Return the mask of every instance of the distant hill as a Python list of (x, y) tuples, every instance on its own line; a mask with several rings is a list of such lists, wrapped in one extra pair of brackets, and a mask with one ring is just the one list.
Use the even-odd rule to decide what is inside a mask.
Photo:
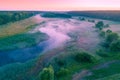
[(71, 11), (67, 12), (67, 13), (73, 16), (83, 16), (95, 18), (103, 19), (115, 21), (120, 21), (120, 11)]

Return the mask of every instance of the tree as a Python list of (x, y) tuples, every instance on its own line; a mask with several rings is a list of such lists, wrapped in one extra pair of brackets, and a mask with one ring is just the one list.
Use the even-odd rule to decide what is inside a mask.
[(119, 37), (120, 36), (116, 33), (109, 33), (106, 38), (106, 41), (108, 44), (109, 45), (114, 41), (118, 39)]
[(105, 37), (105, 31), (101, 31), (99, 35), (102, 37)]
[(84, 21), (85, 21), (85, 18), (83, 17), (79, 17), (79, 20)]
[(110, 45), (110, 50), (113, 51), (120, 51), (120, 39), (119, 39), (115, 41), (113, 41)]
[(98, 23), (94, 26), (100, 30), (102, 30), (104, 28), (104, 24), (103, 21), (98, 21), (100, 22), (96, 22)]
[(45, 68), (39, 73), (38, 78), (40, 80), (54, 80), (54, 70), (52, 66), (51, 65), (47, 68)]
[(60, 69), (57, 73), (57, 77), (60, 77), (68, 75), (69, 71), (69, 70), (64, 68), (60, 68)]
[(112, 33), (112, 30), (109, 29), (105, 32), (109, 34), (110, 33)]
[(82, 62), (80, 63), (85, 62), (91, 63), (92, 62), (93, 62), (92, 56), (85, 52), (80, 52), (75, 55), (75, 60), (78, 62)]

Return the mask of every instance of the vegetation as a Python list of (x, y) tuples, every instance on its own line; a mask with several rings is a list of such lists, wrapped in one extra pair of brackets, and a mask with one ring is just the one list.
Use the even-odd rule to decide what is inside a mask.
[(94, 26), (100, 30), (102, 30), (104, 28), (104, 24), (103, 21), (98, 21), (100, 22), (96, 22), (98, 23)]
[(56, 74), (57, 78), (58, 78), (62, 77), (66, 75), (66, 77), (69, 73), (69, 70), (64, 68), (61, 68)]
[(1, 38), (0, 39), (0, 51), (4, 50), (8, 50), (22, 48), (30, 47), (38, 44), (38, 43), (47, 39), (47, 36), (45, 34), (38, 32), (34, 33), (27, 33), (17, 34), (12, 36)]
[(83, 17), (79, 17), (79, 20), (84, 21), (85, 21), (85, 18)]
[(38, 80), (54, 80), (54, 70), (52, 66), (51, 65), (47, 68), (45, 68), (39, 73)]
[(71, 11), (67, 13), (73, 16), (82, 16), (94, 18), (101, 19), (109, 20), (116, 21), (120, 21), (120, 14), (119, 16), (120, 12), (120, 11)]
[(111, 51), (115, 51), (120, 52), (120, 39), (113, 41), (110, 45), (110, 49)]
[(76, 61), (82, 63), (82, 62), (86, 62), (90, 63), (93, 62), (92, 56), (85, 52), (80, 52), (76, 54), (75, 59)]
[(42, 17), (51, 18), (70, 18), (73, 17), (67, 14), (62, 13), (58, 13), (46, 12), (48, 13), (44, 13), (42, 16)]
[(0, 25), (0, 38), (11, 36), (18, 34), (25, 33), (32, 30), (33, 29), (39, 24), (34, 17), (33, 17), (26, 19), (12, 23), (4, 24), (5, 25)]
[(95, 20), (89, 19), (88, 19), (88, 22), (93, 22), (94, 24)]
[(7, 24), (5, 23), (13, 22), (27, 18), (28, 18), (36, 14), (36, 12), (1, 12), (0, 15), (0, 25)]
[[(101, 20), (100, 22), (96, 23), (96, 28), (99, 28), (98, 33), (100, 33), (100, 39), (102, 40), (100, 44), (104, 44), (104, 46), (97, 47), (98, 50), (92, 53), (90, 52), (91, 51), (87, 52), (79, 48), (75, 42), (77, 40), (78, 36), (74, 36), (74, 34), (71, 34), (70, 38), (71, 37), (73, 36), (75, 39), (75, 41), (71, 42), (73, 41), (68, 42), (64, 47), (58, 51), (56, 51), (57, 49), (52, 50), (54, 51), (46, 51), (45, 54), (39, 56), (34, 60), (29, 61), (24, 63), (19, 63), (11, 64), (4, 66), (0, 68), (0, 80), (72, 80), (75, 74), (81, 74), (81, 71), (82, 72), (86, 72), (83, 70), (87, 70), (89, 71), (84, 74), (86, 76), (83, 78), (82, 75), (80, 75), (84, 80), (107, 80), (112, 79), (116, 80), (119, 79), (120, 69), (120, 43), (120, 38), (117, 33), (115, 33), (110, 30), (104, 31), (103, 28), (105, 28), (109, 26), (109, 24), (105, 25), (104, 24)], [(47, 37), (46, 35), (39, 32), (30, 33), (29, 31), (31, 31), (39, 23), (35, 23), (33, 19), (32, 21), (27, 21), (29, 22), (24, 21), (20, 24), (18, 26), (18, 22), (17, 25), (14, 23), (13, 22), (14, 26), (12, 25), (4, 26), (6, 25), (4, 25), (0, 27), (0, 50), (5, 50), (21, 48), (30, 47), (39, 43), (39, 42), (44, 40), (48, 38)], [(50, 17), (57, 18), (55, 17), (62, 18), (60, 17), (65, 18), (66, 16), (62, 14), (63, 15), (55, 14), (55, 15), (48, 13), (48, 17)], [(52, 56), (54, 53), (57, 53), (57, 55)], [(49, 56), (53, 57), (49, 59)], [(88, 73), (93, 73), (89, 75)], [(20, 20), (18, 19), (16, 18), (16, 20)], [(93, 22), (95, 21), (90, 21)], [(24, 27), (23, 25), (24, 23)]]

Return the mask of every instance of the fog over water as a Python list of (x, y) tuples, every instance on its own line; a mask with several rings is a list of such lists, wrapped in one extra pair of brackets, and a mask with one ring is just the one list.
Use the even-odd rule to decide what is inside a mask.
[(28, 33), (33, 33), (39, 31), (43, 33), (44, 33), (49, 36), (48, 40), (41, 42), (37, 45), (29, 48), (20, 49), (8, 51), (0, 51), (0, 57), (1, 61), (0, 62), (0, 66), (6, 65), (7, 64), (19, 62), (23, 62), (27, 61), (31, 59), (33, 59), (38, 56), (43, 52), (54, 49), (54, 48), (58, 48), (67, 44), (65, 43), (68, 42), (72, 40), (74, 40), (75, 37), (72, 37), (68, 34), (72, 34), (76, 35), (76, 39), (75, 43), (77, 43), (77, 47), (85, 50), (86, 51), (91, 51), (89, 52), (95, 51), (95, 48), (98, 47), (99, 41), (100, 43), (100, 38), (98, 37), (98, 33), (94, 30), (96, 30), (93, 26), (96, 24), (94, 23), (93, 23), (85, 21), (81, 21), (77, 19), (69, 18), (71, 19), (63, 18), (44, 18), (39, 16), (41, 15), (37, 15), (33, 18), (36, 18), (37, 22), (40, 23), (37, 27)]
[(30, 32), (32, 33), (38, 31), (39, 31), (48, 35), (49, 37), (49, 39), (38, 44), (38, 45), (28, 48), (14, 50), (6, 51), (0, 51), (0, 57), (1, 61), (0, 62), (0, 66), (11, 63), (20, 62), (24, 62), (34, 58), (38, 56), (38, 54), (39, 56), (41, 52), (51, 50), (51, 49), (59, 47), (65, 44), (65, 42), (69, 41), (71, 38), (67, 35), (68, 33), (73, 31), (75, 30), (74, 23), (73, 23), (68, 19), (52, 19), (42, 18), (38, 15), (34, 17), (38, 20), (38, 23), (42, 22), (41, 23), (44, 21), (46, 23), (41, 24), (38, 26), (32, 31)]

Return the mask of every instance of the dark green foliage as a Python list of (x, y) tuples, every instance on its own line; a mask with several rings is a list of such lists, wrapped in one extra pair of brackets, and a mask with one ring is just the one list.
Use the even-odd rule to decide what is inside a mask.
[(106, 28), (111, 27), (108, 25), (110, 24), (107, 24), (103, 26)]
[(106, 35), (105, 31), (101, 31), (99, 35), (102, 37), (105, 37), (105, 33)]
[(54, 70), (52, 66), (51, 65), (47, 68), (45, 68), (39, 73), (38, 77), (38, 80), (54, 80)]
[(80, 53), (76, 53), (75, 58), (76, 61), (82, 63), (86, 62), (89, 63), (93, 62), (93, 60), (91, 55), (85, 52), (78, 52)]
[(107, 34), (112, 33), (112, 32), (113, 31), (108, 29), (106, 32)]
[(109, 56), (104, 50), (100, 49), (96, 51), (96, 54), (102, 57), (108, 57)]
[(89, 19), (88, 19), (88, 22), (93, 22), (94, 24), (95, 20)]
[(33, 67), (34, 67), (36, 60), (32, 60), (34, 61), (30, 61), (23, 63), (16, 63), (5, 65), (4, 67), (0, 67), (0, 80), (33, 80), (35, 79), (31, 79), (32, 77), (30, 74), (29, 76), (27, 75), (29, 70)]
[(83, 17), (79, 17), (79, 20), (84, 21), (85, 21), (85, 18)]
[(119, 35), (117, 33), (113, 33), (111, 30), (107, 30), (105, 34), (105, 40), (103, 44), (102, 44), (104, 47), (109, 49), (112, 42), (118, 40), (119, 39)]
[(104, 24), (103, 21), (100, 21), (96, 23), (95, 27), (99, 29), (100, 30), (102, 30), (104, 28)]
[(64, 66), (65, 64), (65, 60), (61, 59), (56, 59), (57, 64), (60, 66)]
[(0, 12), (0, 25), (7, 24), (5, 23), (13, 22), (27, 18), (32, 16), (36, 14), (36, 12), (31, 12), (33, 11), (29, 12), (23, 12), (25, 11), (21, 12), (16, 12), (18, 11), (14, 12)]
[(106, 40), (106, 41), (108, 44), (109, 45), (114, 41), (118, 39), (119, 37), (120, 36), (116, 33), (111, 33), (107, 35)]
[(38, 32), (34, 33), (29, 34), (31, 33), (28, 34), (26, 33), (20, 34), (18, 34), (11, 36), (3, 38), (0, 38), (0, 50), (7, 50), (21, 48), (30, 47), (37, 44), (42, 41), (46, 40), (47, 38), (46, 39), (47, 36), (45, 34)]
[(68, 69), (62, 68), (56, 73), (57, 77), (62, 77), (68, 75), (69, 71)]
[(120, 21), (120, 11), (71, 11), (67, 13), (73, 16), (82, 16), (94, 18), (101, 19), (111, 20), (116, 21)]
[(110, 45), (110, 50), (113, 51), (120, 51), (120, 39), (113, 41)]
[(66, 14), (62, 13), (58, 13), (46, 12), (48, 13), (44, 13), (42, 16), (42, 17), (51, 18), (71, 18), (73, 16)]

